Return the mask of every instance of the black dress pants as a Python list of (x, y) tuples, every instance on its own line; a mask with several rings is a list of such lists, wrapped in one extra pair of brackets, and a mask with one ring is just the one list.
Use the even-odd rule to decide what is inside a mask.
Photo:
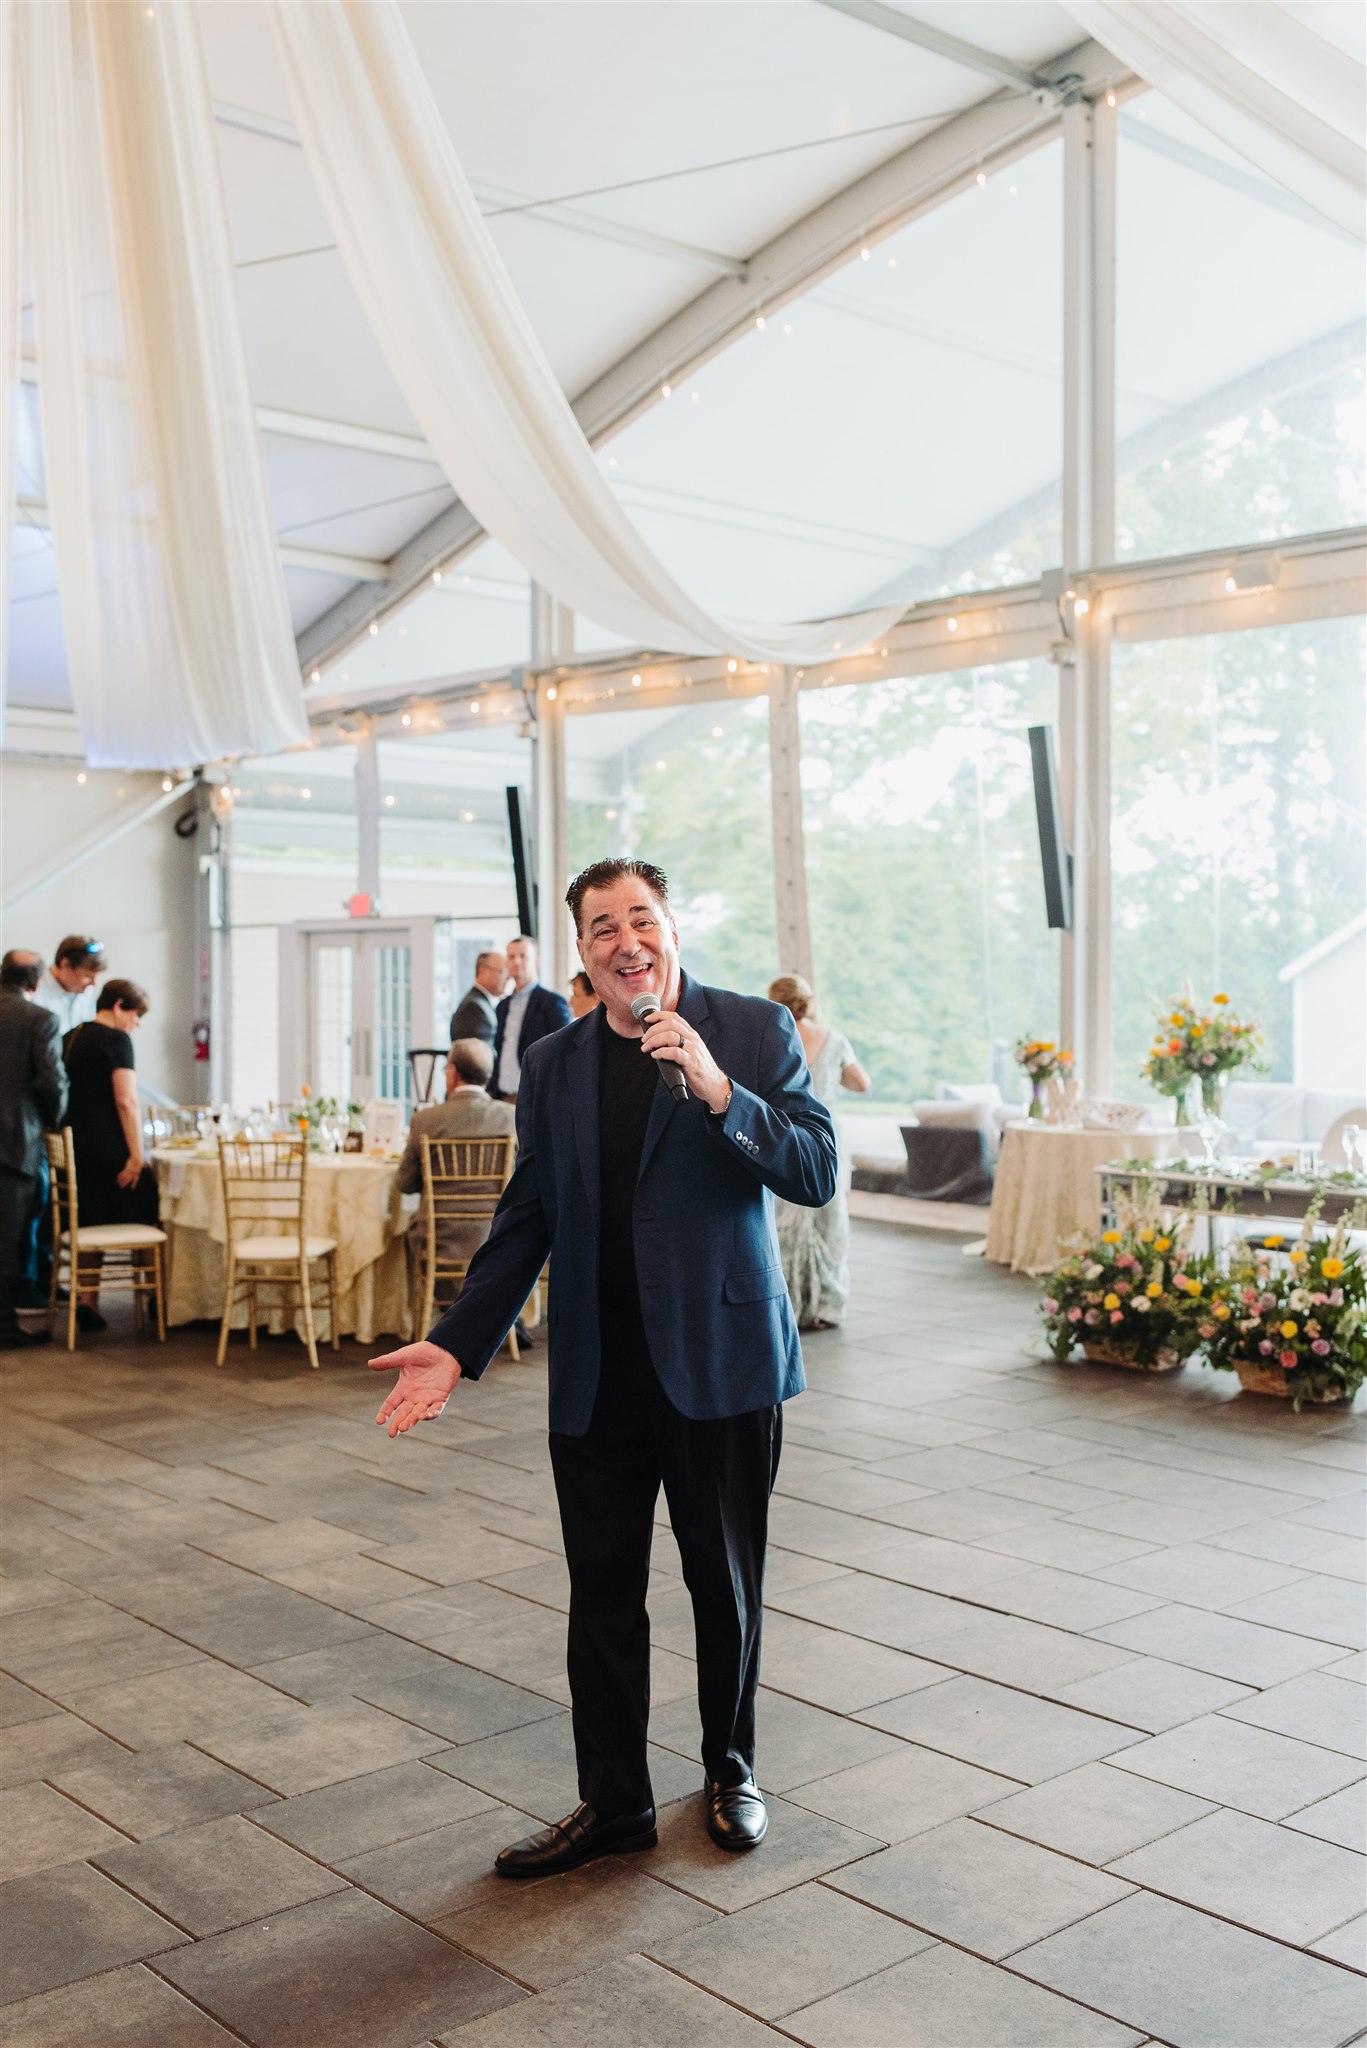
[(775, 1406), (716, 1421), (691, 1421), (670, 1405), (646, 1356), (640, 1355), (628, 1371), (605, 1369), (589, 1430), (579, 1437), (551, 1433), (550, 1446), (571, 1588), (567, 1659), (581, 1799), (605, 1816), (639, 1812), (653, 1803), (647, 1760), (650, 1637), (646, 1598), (655, 1502), (662, 1482), (694, 1612), (703, 1765), (708, 1778), (738, 1785), (753, 1774), (767, 1511), (781, 1448), (781, 1407)]
[(0, 1164), (0, 1335), (12, 1338), (18, 1327), (16, 1304), (23, 1263), (24, 1242), (32, 1213), (36, 1183), (34, 1177)]

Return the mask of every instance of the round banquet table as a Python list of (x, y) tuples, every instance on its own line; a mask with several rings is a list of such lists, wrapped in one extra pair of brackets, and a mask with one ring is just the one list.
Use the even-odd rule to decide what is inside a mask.
[[(337, 1244), (338, 1332), (369, 1343), (381, 1334), (410, 1337), (409, 1277), (404, 1237), (409, 1216), (396, 1187), (398, 1160), (386, 1157), (322, 1153), (309, 1155), (305, 1223), (309, 1234), (334, 1238)], [(152, 1155), (158, 1181), (162, 1225), (169, 1238), (168, 1323), (221, 1319), (224, 1298), (226, 1222), (217, 1150), (155, 1148)], [(295, 1311), (274, 1307), (262, 1317), (274, 1335), (299, 1324)], [(315, 1292), (315, 1325), (320, 1346), (330, 1339), (323, 1286)], [(246, 1328), (245, 1298), (235, 1307), (233, 1327)]]
[(1127, 1157), (1159, 1158), (1189, 1156), (1201, 1148), (1196, 1132), (1173, 1128), (1129, 1132), (1093, 1131), (1024, 1120), (1007, 1125), (1003, 1133), (989, 1216), (985, 1257), (1017, 1271), (1040, 1272), (1054, 1267), (1062, 1256), (1062, 1241), (1077, 1231), (1100, 1229), (1099, 1166)]

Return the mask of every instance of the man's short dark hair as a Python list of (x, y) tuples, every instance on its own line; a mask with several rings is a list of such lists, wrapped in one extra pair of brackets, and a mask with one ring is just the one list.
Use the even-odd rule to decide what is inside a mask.
[(41, 957), (27, 949), (10, 949), (0, 961), (0, 987), (20, 993), (31, 993), (38, 988), (44, 969)]
[(486, 1088), (493, 1075), (493, 1049), (481, 1039), (461, 1038), (453, 1041), (448, 1056), (449, 1062), (466, 1085)]
[(609, 857), (594, 863), (580, 872), (567, 891), (566, 902), (573, 916), (577, 935), (582, 931), (581, 913), (584, 897), (590, 890), (608, 887), (625, 877), (636, 877), (643, 881), (665, 910), (669, 910), (668, 883), (663, 870), (649, 862), (627, 857)]
[(101, 941), (84, 936), (73, 934), (63, 938), (58, 944), (55, 954), (55, 965), (71, 967), (90, 967), (98, 969), (104, 965), (105, 949)]
[(135, 1013), (140, 1017), (146, 1015), (150, 1007), (150, 999), (142, 987), (131, 980), (115, 978), (106, 981), (100, 991), (98, 999), (98, 1008), (104, 1010), (120, 1007)]

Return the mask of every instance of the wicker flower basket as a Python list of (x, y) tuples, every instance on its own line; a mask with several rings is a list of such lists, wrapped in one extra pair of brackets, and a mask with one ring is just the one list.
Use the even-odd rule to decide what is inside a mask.
[(1103, 1339), (1087, 1339), (1083, 1345), (1084, 1354), (1091, 1363), (1119, 1366), (1126, 1369), (1148, 1373), (1162, 1373), (1180, 1369), (1185, 1362), (1180, 1353), (1169, 1347), (1161, 1347), (1153, 1361), (1140, 1360), (1129, 1348)]
[[(1259, 1360), (1235, 1359), (1235, 1369), (1242, 1388), (1246, 1391), (1287, 1399), (1296, 1399), (1285, 1368)], [(1302, 1402), (1325, 1404), (1341, 1403), (1349, 1397), (1343, 1386), (1316, 1392), (1302, 1392), (1299, 1397)]]

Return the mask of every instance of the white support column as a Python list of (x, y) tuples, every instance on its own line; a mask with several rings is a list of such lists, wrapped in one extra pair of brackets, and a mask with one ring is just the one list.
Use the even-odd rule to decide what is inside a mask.
[[(1064, 567), (1073, 578), (1114, 557), (1115, 109), (1078, 102), (1064, 110), (1064, 390), (1062, 512)], [(1060, 1034), (1077, 1054), (1087, 1091), (1104, 1094), (1110, 1085), (1111, 1044), (1109, 914), (1109, 626), (1094, 607), (1079, 617), (1064, 601), (1073, 630), (1071, 656), (1059, 670), (1060, 783), (1065, 827), (1074, 862), (1074, 926), (1061, 940)]]
[(800, 774), (800, 738), (797, 679), (793, 669), (783, 669), (769, 692), (769, 725), (773, 850), (779, 971), (800, 974), (814, 981), (807, 888)]
[(377, 905), (380, 893), (380, 796), (377, 736), (373, 725), (369, 725), (356, 741), (355, 782), (357, 826), (357, 850), (356, 891), (370, 896), (373, 908)]
[[(536, 716), (533, 731), (533, 848), (543, 981), (562, 993), (573, 967), (572, 932), (563, 900), (568, 883), (568, 831), (564, 703), (552, 680), (543, 674), (536, 682)], [(573, 659), (574, 647), (574, 613), (535, 583), (531, 587), (531, 667), (543, 671)]]

